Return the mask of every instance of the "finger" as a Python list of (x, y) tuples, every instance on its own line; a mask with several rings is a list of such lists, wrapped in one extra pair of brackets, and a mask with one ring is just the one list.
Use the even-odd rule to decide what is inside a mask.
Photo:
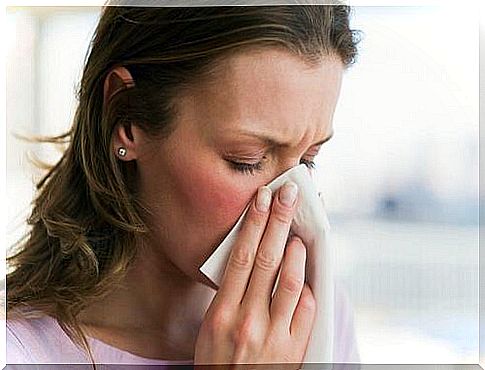
[(290, 327), (294, 312), (298, 304), (305, 280), (305, 271), (306, 249), (300, 238), (294, 237), (287, 246), (283, 260), (282, 269), (278, 285), (275, 293), (271, 302), (270, 314), (273, 327), (280, 332), (290, 334)]
[(305, 283), (290, 326), (290, 335), (295, 338), (299, 342), (304, 343), (306, 346), (310, 337), (314, 323), (316, 312), (316, 302), (312, 292), (308, 284)]
[(227, 263), (222, 281), (215, 299), (222, 299), (227, 302), (231, 302), (234, 304), (239, 304), (244, 296), (254, 263), (254, 258), (266, 226), (269, 215), (269, 210), (271, 203), (272, 193), (270, 187), (264, 186), (259, 188), (257, 194), (250, 207), (241, 226), (237, 240), (234, 245)]
[(253, 270), (246, 294), (242, 304), (252, 307), (259, 307), (259, 309), (265, 309), (269, 314), (269, 306), (272, 292), (276, 277), (282, 258), (294, 212), (294, 207), (298, 189), (295, 183), (290, 181), (286, 183), (278, 190), (278, 195), (273, 202), (271, 214), (269, 218), (268, 225), (255, 258)]

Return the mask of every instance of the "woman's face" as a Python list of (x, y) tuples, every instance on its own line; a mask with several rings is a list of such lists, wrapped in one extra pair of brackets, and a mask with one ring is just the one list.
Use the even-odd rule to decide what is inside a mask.
[(312, 161), (319, 151), (322, 142), (332, 135), (332, 119), (339, 93), (344, 66), (338, 58), (326, 60), (316, 67), (309, 68), (297, 57), (275, 48), (233, 55), (210, 82), (201, 83), (178, 99), (179, 114), (172, 134), (166, 139), (154, 142), (144, 140), (142, 131), (135, 130), (136, 155), (140, 196), (152, 212), (149, 222), (153, 230), (153, 240), (162, 257), (192, 279), (202, 282), (207, 281), (198, 270), (233, 226), (259, 186), (266, 184), (283, 172), (303, 161)]

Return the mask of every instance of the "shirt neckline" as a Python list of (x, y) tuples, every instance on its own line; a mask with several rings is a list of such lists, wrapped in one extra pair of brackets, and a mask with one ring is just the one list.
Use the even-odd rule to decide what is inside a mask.
[[(144, 357), (137, 355), (125, 350), (121, 349), (89, 335), (86, 335), (87, 340), (93, 344), (97, 347), (104, 347), (113, 352), (118, 353), (126, 357), (130, 358), (134, 361), (141, 362), (144, 364), (178, 364), (182, 365), (186, 364), (190, 365), (193, 364), (193, 360), (167, 360)], [(60, 326), (56, 319), (46, 314), (47, 319), (53, 320), (58, 329), (70, 340), (71, 340)]]
[(101, 340), (87, 335), (88, 340), (95, 344), (96, 346), (101, 347), (106, 347), (111, 351), (120, 353), (135, 360), (142, 361), (143, 363), (160, 364), (193, 364), (193, 360), (167, 360), (144, 357), (134, 354), (126, 350), (121, 349), (107, 343)]

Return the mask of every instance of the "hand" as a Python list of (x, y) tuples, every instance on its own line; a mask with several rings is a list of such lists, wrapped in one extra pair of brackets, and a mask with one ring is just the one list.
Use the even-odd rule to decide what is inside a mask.
[[(207, 364), (224, 364), (293, 363), (289, 368), (294, 369), (299, 368), (303, 360), (311, 333), (316, 311), (316, 303), (310, 288), (305, 282), (305, 271), (306, 249), (299, 237), (293, 237), (285, 247), (296, 204), (297, 190), (295, 183), (287, 183), (280, 188), (273, 202), (271, 202), (271, 190), (265, 186), (260, 188), (247, 213), (236, 242), (231, 252), (220, 287), (208, 309), (197, 338), (193, 366)], [(281, 271), (278, 286), (272, 298), (271, 296), (280, 265)], [(216, 369), (249, 369), (242, 365), (230, 367), (226, 365)]]

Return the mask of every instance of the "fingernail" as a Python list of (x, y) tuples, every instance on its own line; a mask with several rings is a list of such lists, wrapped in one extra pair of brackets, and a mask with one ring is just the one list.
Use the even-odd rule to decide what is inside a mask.
[(282, 204), (283, 204), (288, 207), (289, 207), (293, 206), (294, 202), (295, 202), (298, 188), (297, 187), (296, 183), (295, 183), (291, 181), (287, 181), (283, 186), (279, 193), (279, 198)]
[(269, 209), (271, 201), (272, 193), (270, 189), (266, 186), (263, 186), (258, 189), (258, 192), (256, 202), (256, 206), (259, 211), (263, 212), (267, 212)]

